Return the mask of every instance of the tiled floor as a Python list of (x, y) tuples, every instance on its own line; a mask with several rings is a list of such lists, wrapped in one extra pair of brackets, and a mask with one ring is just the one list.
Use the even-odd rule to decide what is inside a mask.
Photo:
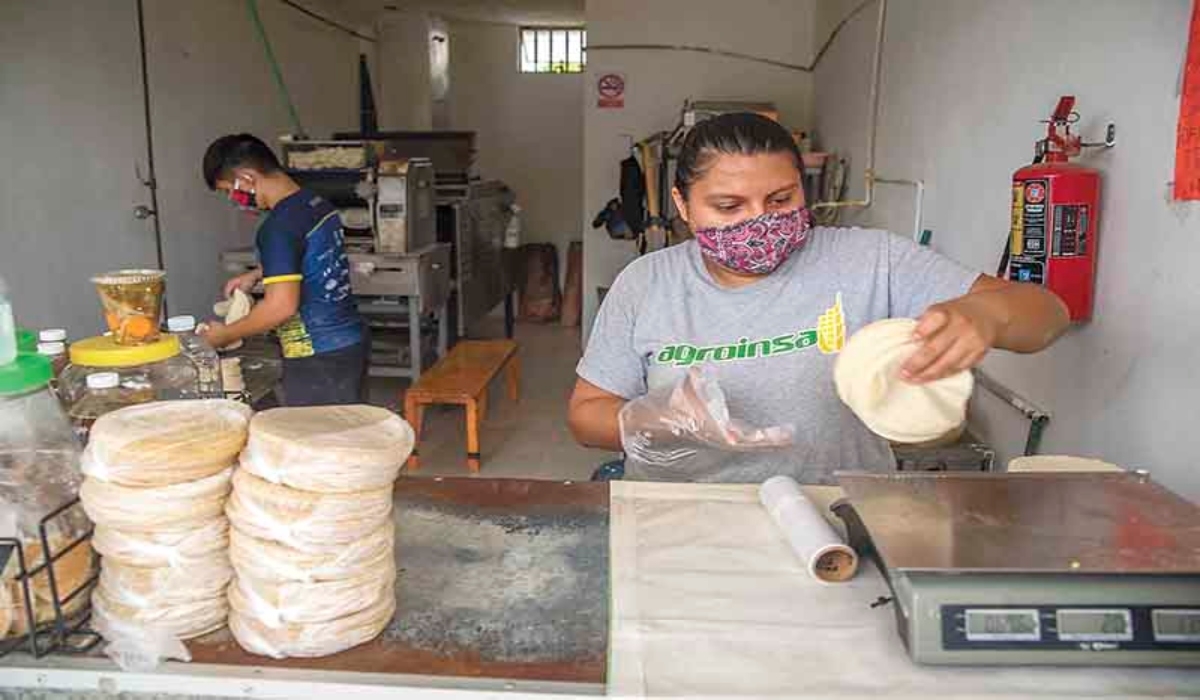
[[(615, 457), (612, 453), (582, 448), (575, 443), (566, 426), (566, 409), (568, 397), (575, 380), (574, 368), (581, 353), (578, 328), (567, 328), (557, 325), (519, 324), (515, 332), (522, 363), (520, 401), (514, 404), (506, 398), (502, 375), (490, 390), (489, 414), (481, 426), (482, 477), (549, 479), (554, 480), (587, 480), (598, 465)], [(426, 409), (422, 439), (420, 444), (421, 466), (416, 476), (467, 476), (463, 408), (456, 406), (433, 406)], [(374, 378), (370, 384), (371, 402), (400, 411), (405, 380)], [(489, 317), (473, 337), (502, 337), (502, 321)]]

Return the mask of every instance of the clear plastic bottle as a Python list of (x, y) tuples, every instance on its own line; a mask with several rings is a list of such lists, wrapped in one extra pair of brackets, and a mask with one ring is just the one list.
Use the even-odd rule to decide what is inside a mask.
[(55, 385), (59, 376), (66, 367), (68, 363), (67, 348), (65, 343), (60, 341), (43, 341), (38, 343), (37, 348), (37, 353), (46, 358), (52, 363), (54, 376), (51, 386)]
[(0, 366), (8, 365), (14, 362), (18, 352), (16, 329), (11, 305), (8, 295), (8, 287), (0, 277)]
[(223, 398), (220, 358), (217, 351), (195, 332), (196, 324), (195, 317), (188, 315), (170, 317), (167, 323), (169, 331), (177, 335), (180, 341), (183, 354), (193, 361), (198, 369), (200, 398)]

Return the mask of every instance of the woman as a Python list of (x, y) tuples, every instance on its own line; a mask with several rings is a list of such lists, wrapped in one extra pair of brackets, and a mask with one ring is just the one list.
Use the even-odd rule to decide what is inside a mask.
[(878, 230), (813, 227), (801, 184), (800, 155), (789, 133), (775, 122), (752, 114), (729, 114), (701, 123), (688, 134), (678, 160), (673, 199), (696, 239), (635, 260), (617, 277), (597, 317), (570, 402), (569, 422), (576, 439), (584, 445), (612, 450), (623, 449), (618, 415), (627, 402), (678, 383), (691, 367), (700, 367), (724, 389), (731, 417), (756, 426), (793, 425), (794, 435), (787, 446), (769, 451), (730, 452), (715, 463), (706, 461), (684, 474), (628, 463), (628, 478), (659, 480), (684, 478), (695, 481), (754, 482), (785, 473), (808, 483), (831, 483), (833, 471), (844, 469), (893, 470), (894, 458), (886, 441), (872, 434), (837, 398), (832, 377), (833, 364), (847, 336), (871, 322), (892, 317), (916, 317), (919, 348), (901, 370), (905, 381), (926, 383), (977, 366), (992, 347), (1030, 354), (1048, 346), (1068, 327), (1067, 309), (1057, 297), (1036, 285), (1017, 284), (974, 272), (908, 239)]

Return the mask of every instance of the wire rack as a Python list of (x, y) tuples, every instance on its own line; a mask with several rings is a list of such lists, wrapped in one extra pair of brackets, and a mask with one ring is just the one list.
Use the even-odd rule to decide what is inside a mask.
[[(91, 547), (92, 527), (58, 549), (52, 548), (49, 532), (58, 521), (64, 521), (74, 509), (82, 507), (77, 497), (47, 514), (37, 523), (42, 555), (40, 563), (32, 567), (26, 545), (18, 538), (0, 538), (0, 562), (16, 557), (17, 573), (13, 580), (17, 584), (18, 596), (24, 606), (11, 608), (23, 615), (27, 633), (0, 640), (0, 658), (16, 650), (26, 650), (37, 659), (52, 653), (79, 654), (89, 651), (101, 641), (101, 637), (87, 625), (91, 618), (90, 592), (98, 580), (98, 569), (95, 556), (90, 556), (90, 569), (88, 577), (71, 591), (63, 591), (55, 573), (56, 564), (78, 547)], [(43, 573), (48, 585), (53, 616), (39, 623), (37, 617), (38, 605), (44, 606), (47, 601), (39, 600), (34, 593), (33, 580)], [(71, 603), (81, 600), (77, 610), (71, 610)]]

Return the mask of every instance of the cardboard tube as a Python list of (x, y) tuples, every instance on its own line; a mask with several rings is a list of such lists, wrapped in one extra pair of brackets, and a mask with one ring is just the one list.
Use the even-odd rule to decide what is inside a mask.
[(827, 583), (844, 582), (853, 577), (858, 567), (858, 555), (853, 549), (844, 543), (834, 529), (822, 516), (814, 504), (804, 496), (796, 480), (786, 476), (776, 476), (764, 482), (760, 488), (760, 501), (787, 540), (791, 548), (804, 563), (810, 574), (818, 580)]

